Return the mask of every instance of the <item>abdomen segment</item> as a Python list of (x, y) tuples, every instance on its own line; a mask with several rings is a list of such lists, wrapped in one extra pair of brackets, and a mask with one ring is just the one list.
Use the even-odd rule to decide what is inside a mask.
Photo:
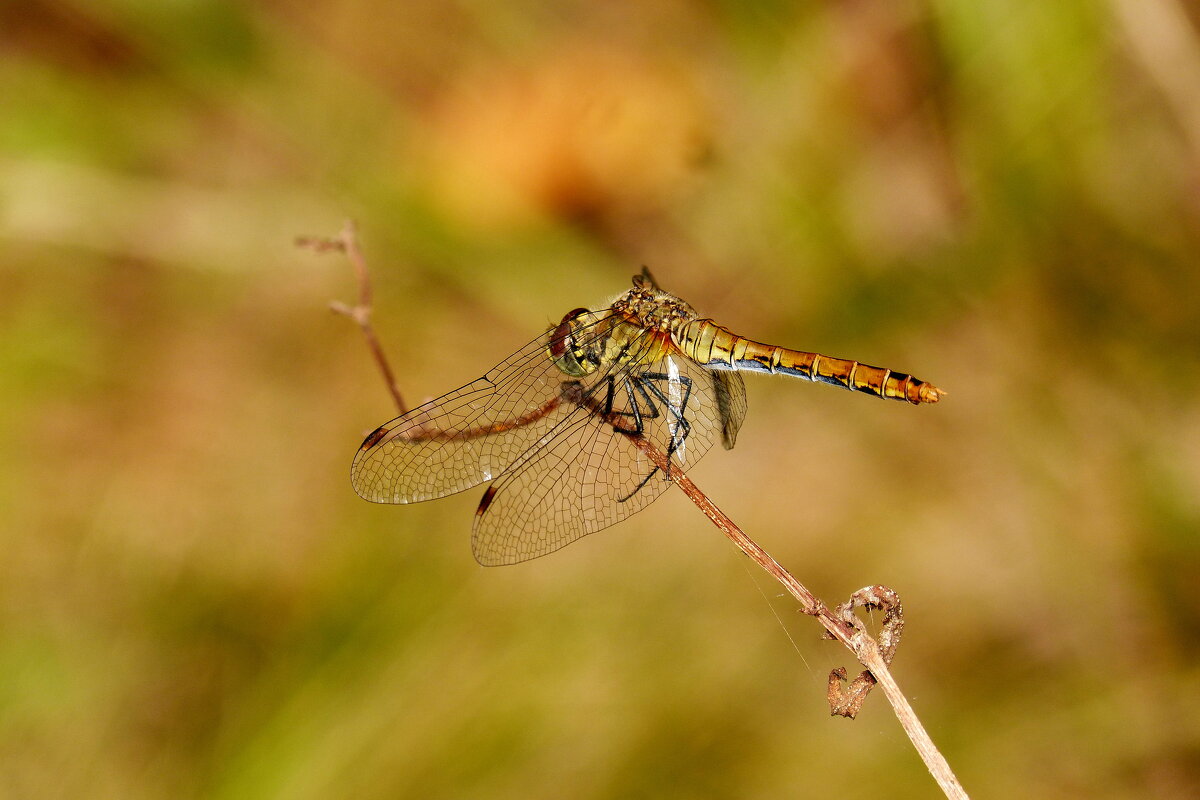
[(904, 373), (847, 360), (760, 343), (740, 336), (709, 320), (695, 320), (672, 333), (676, 343), (687, 356), (708, 368), (755, 371), (796, 376), (845, 388), (883, 398), (903, 400), (916, 404), (937, 402), (944, 392), (933, 385)]

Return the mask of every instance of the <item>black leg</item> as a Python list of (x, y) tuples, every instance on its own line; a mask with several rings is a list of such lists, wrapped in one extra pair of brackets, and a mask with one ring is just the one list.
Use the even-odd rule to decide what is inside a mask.
[[(644, 431), (642, 418), (657, 418), (659, 414), (653, 398), (662, 403), (670, 416), (676, 422), (666, 454), (668, 461), (682, 448), (691, 430), (691, 425), (685, 415), (692, 390), (692, 380), (687, 376), (679, 376), (677, 381), (685, 387), (684, 395), (677, 407), (673, 405), (656, 381), (670, 381), (671, 377), (663, 373), (651, 372), (644, 372), (633, 378), (634, 385), (642, 396), (649, 411), (644, 415), (638, 414), (638, 435)], [(630, 493), (619, 499), (619, 503), (627, 501), (639, 491), (661, 470), (655, 466)], [(627, 382), (626, 388), (632, 408), (638, 410), (638, 401)], [(669, 476), (664, 472), (664, 478), (669, 480)], [(634, 433), (629, 431), (621, 431), (627, 433)]]

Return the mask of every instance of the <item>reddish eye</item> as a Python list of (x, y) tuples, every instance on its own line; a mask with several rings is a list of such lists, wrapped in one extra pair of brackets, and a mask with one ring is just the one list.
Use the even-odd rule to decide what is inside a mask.
[(549, 346), (550, 354), (556, 359), (562, 358), (567, 349), (567, 345), (570, 334), (570, 330), (569, 323), (564, 320), (555, 328), (550, 337)]
[(567, 353), (571, 343), (571, 322), (580, 315), (588, 313), (587, 309), (577, 308), (567, 313), (562, 320), (554, 329), (551, 335), (548, 347), (551, 355), (556, 359), (560, 358)]

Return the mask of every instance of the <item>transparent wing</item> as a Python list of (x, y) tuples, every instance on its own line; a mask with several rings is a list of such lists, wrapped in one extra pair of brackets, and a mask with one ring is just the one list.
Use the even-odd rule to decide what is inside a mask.
[(476, 515), (472, 541), (475, 558), (483, 565), (510, 564), (539, 557), (624, 519), (647, 506), (670, 486), (666, 477), (629, 439), (638, 432), (682, 468), (688, 469), (720, 438), (730, 446), (745, 412), (745, 390), (740, 378), (731, 381), (675, 352), (647, 365), (619, 368), (579, 386), (577, 395), (563, 400), (575, 409), (560, 421), (545, 442), (522, 453), (485, 493)]
[(739, 372), (713, 369), (710, 373), (721, 424), (723, 445), (725, 449), (733, 449), (737, 435), (744, 420), (747, 410), (747, 400), (744, 382)]
[[(557, 368), (547, 352), (548, 334), (542, 334), (477, 380), (414, 409), (374, 430), (361, 444), (352, 465), (352, 483), (356, 492), (366, 500), (383, 503), (419, 502), (452, 494), (497, 477), (520, 455), (575, 412), (578, 407), (560, 402), (561, 387), (567, 377)], [(607, 333), (603, 313), (591, 326), (574, 331), (577, 344)]]

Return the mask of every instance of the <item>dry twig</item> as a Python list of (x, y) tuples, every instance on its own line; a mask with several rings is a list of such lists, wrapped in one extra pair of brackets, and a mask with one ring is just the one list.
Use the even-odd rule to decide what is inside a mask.
[(358, 242), (356, 224), (351, 220), (347, 220), (338, 236), (332, 238), (312, 237), (297, 237), (296, 242), (297, 246), (309, 248), (319, 253), (334, 251), (345, 253), (355, 270), (359, 288), (358, 302), (353, 306), (337, 301), (330, 301), (329, 308), (334, 312), (349, 317), (358, 325), (381, 372), (390, 393), (401, 414), (406, 413), (408, 409), (399, 390), (396, 380), (370, 322), (373, 296), (368, 267)]

